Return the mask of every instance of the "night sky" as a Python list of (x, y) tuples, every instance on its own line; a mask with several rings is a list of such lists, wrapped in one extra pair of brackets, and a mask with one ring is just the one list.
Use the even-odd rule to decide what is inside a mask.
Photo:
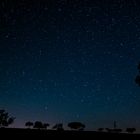
[(140, 130), (140, 87), (135, 83), (134, 79), (138, 73), (137, 66), (140, 59), (140, 5), (139, 0), (40, 0), (36, 1), (26, 0), (0, 0), (0, 108), (4, 108), (12, 115), (16, 117), (14, 127), (24, 127), (25, 121), (34, 121), (38, 120), (50, 123), (52, 125), (56, 123), (63, 123), (66, 128), (68, 122), (75, 121), (79, 121), (83, 122), (88, 130), (94, 130), (100, 127), (113, 127), (113, 121), (116, 120), (119, 128), (134, 127)]

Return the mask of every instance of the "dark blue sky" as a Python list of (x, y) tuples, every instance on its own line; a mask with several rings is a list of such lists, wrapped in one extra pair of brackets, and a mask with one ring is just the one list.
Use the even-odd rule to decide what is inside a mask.
[(112, 127), (114, 119), (118, 122), (118, 126), (123, 128), (128, 127), (135, 127), (140, 130), (140, 88), (135, 84), (134, 79), (138, 72), (137, 65), (140, 59), (140, 4), (138, 0), (113, 0), (115, 1), (107, 0), (43, 0), (39, 1), (17, 0), (1, 0), (0, 3), (0, 107), (4, 108), (12, 114), (16, 116), (15, 127), (24, 127), (24, 122), (30, 120), (34, 121), (39, 120), (53, 124), (60, 122), (64, 123), (64, 127), (69, 121), (80, 121), (86, 124), (87, 128), (91, 130), (101, 127)]

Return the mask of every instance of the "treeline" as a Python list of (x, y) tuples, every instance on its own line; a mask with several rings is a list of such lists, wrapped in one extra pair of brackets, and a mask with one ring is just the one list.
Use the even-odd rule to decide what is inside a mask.
[[(3, 128), (7, 127), (12, 124), (14, 123), (15, 117), (9, 115), (9, 113), (4, 110), (0, 110), (0, 127)], [(26, 127), (30, 129), (43, 129), (47, 130), (50, 125), (49, 123), (44, 123), (40, 121), (30, 122), (32, 121), (27, 121), (25, 124)], [(83, 131), (85, 128), (86, 127), (85, 124), (84, 124), (80, 122), (69, 122), (67, 126), (72, 130), (74, 130)], [(119, 133), (123, 132), (123, 130), (119, 128), (116, 127), (116, 121), (114, 121), (114, 127), (113, 129), (107, 128), (100, 128), (96, 131), (101, 132), (117, 133)], [(63, 125), (62, 123), (57, 123), (59, 124), (55, 124), (51, 129), (53, 130), (57, 130), (62, 131), (64, 130)], [(127, 128), (125, 131), (129, 133), (132, 133), (136, 131), (136, 128)]]

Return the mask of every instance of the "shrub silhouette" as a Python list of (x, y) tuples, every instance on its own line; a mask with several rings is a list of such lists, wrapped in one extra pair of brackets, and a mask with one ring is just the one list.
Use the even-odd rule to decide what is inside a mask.
[(29, 128), (31, 128), (31, 126), (35, 125), (32, 123), (34, 122), (32, 122), (29, 121), (25, 123), (25, 126)]
[(85, 126), (85, 125), (80, 122), (70, 122), (69, 124), (68, 122), (68, 127), (75, 130), (84, 130)]
[(33, 127), (39, 129), (43, 128), (43, 123), (41, 121), (37, 121), (35, 122)]
[(134, 133), (136, 130), (136, 128), (128, 128), (127, 127), (126, 132), (130, 133)]
[(4, 110), (0, 110), (0, 127), (6, 127), (10, 125), (14, 122), (15, 118), (16, 117), (10, 117), (8, 112), (7, 112)]
[(59, 124), (55, 124), (52, 129), (58, 130), (62, 131), (60, 130), (65, 130), (63, 128), (63, 124), (61, 123), (57, 123)]
[(107, 132), (112, 133), (118, 133), (122, 132), (122, 129), (117, 128), (109, 129), (111, 128), (106, 128)]

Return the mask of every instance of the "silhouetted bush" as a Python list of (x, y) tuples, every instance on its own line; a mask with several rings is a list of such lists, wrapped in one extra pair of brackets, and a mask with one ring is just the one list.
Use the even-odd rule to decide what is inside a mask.
[(52, 129), (59, 130), (60, 131), (64, 130), (63, 125), (62, 123), (57, 123), (59, 124), (54, 125)]
[(85, 125), (80, 122), (70, 122), (72, 123), (68, 123), (68, 127), (72, 129), (79, 130), (84, 130), (85, 126)]
[(136, 128), (128, 128), (127, 127), (126, 132), (130, 133), (134, 133), (136, 130)]

